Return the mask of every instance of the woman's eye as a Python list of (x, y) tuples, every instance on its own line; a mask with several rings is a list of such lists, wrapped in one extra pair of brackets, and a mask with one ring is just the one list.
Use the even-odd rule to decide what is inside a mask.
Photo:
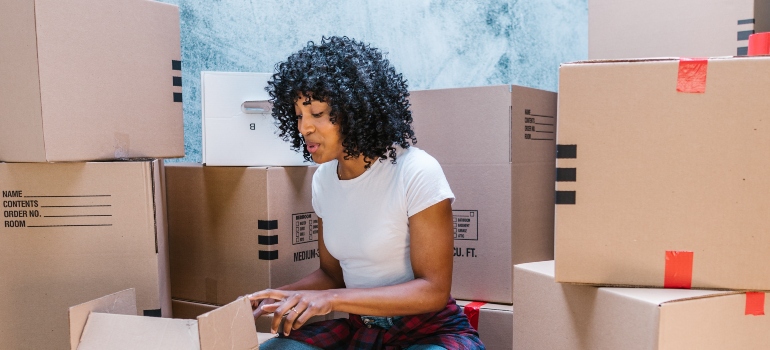
[(301, 113), (300, 115), (296, 115), (297, 120), (298, 119), (301, 119), (302, 117)]
[(320, 118), (322, 115), (322, 113), (317, 113), (319, 114), (313, 114), (311, 115), (315, 118)]

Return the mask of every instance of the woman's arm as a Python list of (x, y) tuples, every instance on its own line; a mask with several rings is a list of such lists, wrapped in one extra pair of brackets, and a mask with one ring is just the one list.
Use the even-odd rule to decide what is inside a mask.
[[(289, 291), (296, 290), (325, 290), (345, 287), (341, 267), (339, 261), (329, 254), (323, 239), (322, 224), (322, 219), (318, 218), (318, 243), (320, 266), (318, 269), (298, 281), (294, 283), (276, 288), (278, 290), (285, 290)], [(252, 306), (254, 309), (254, 317), (257, 318), (266, 312), (259, 306), (260, 301), (252, 298)], [(263, 299), (268, 301), (265, 304), (271, 304), (274, 300)]]
[[(288, 334), (292, 328), (297, 329), (312, 316), (328, 314), (332, 310), (364, 315), (381, 316), (397, 316), (439, 311), (445, 306), (450, 294), (452, 273), (453, 239), (452, 214), (450, 200), (446, 199), (412, 216), (409, 220), (411, 253), (410, 257), (415, 279), (398, 285), (365, 289), (351, 289), (341, 288), (325, 290), (302, 290), (298, 288), (291, 290), (265, 290), (250, 295), (251, 300), (257, 300), (269, 298), (285, 301), (261, 306), (267, 312), (275, 312), (279, 315), (286, 315), (284, 333)], [(335, 260), (330, 279), (342, 276), (339, 262)], [(274, 318), (272, 330), (277, 330), (281, 318)], [(293, 285), (301, 286), (300, 282)]]

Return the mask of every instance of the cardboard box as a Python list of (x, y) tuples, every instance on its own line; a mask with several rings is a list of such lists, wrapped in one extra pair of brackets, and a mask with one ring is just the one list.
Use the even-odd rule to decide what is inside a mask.
[(133, 288), (116, 293), (69, 308), (70, 319), (71, 349), (87, 350), (92, 349), (139, 349), (143, 350), (152, 349), (164, 350), (183, 349), (215, 350), (220, 349), (258, 349), (260, 343), (272, 336), (266, 335), (258, 336), (250, 312), (250, 303), (245, 299), (239, 299), (231, 303), (201, 315), (194, 319), (166, 319), (136, 316), (136, 298)]
[[(216, 305), (199, 303), (176, 299), (172, 299), (173, 318), (190, 319), (195, 318), (203, 314), (214, 310), (220, 307)], [(269, 314), (260, 317), (254, 321), (257, 332), (266, 333), (270, 333), (270, 329), (273, 317), (273, 314)], [(306, 324), (309, 324), (333, 318), (332, 317), (333, 313), (325, 316), (314, 316), (310, 318)]]
[[(681, 62), (675, 59), (604, 62), (581, 62), (562, 65), (559, 100), (557, 201), (555, 235), (556, 281), (593, 284), (720, 289), (770, 290), (769, 264), (770, 230), (765, 219), (770, 215), (770, 181), (770, 118), (766, 115), (770, 107), (770, 79), (757, 79), (770, 72), (770, 57), (744, 57)], [(705, 93), (677, 92), (677, 86), (685, 92), (705, 86)], [(697, 78), (704, 79), (705, 85), (695, 84)], [(688, 77), (688, 72), (701, 72)]]
[(743, 55), (747, 55), (748, 37), (752, 33), (770, 31), (770, 2), (759, 0), (703, 1), (693, 0), (650, 0), (644, 1), (622, 0), (588, 0), (589, 16), (589, 42), (588, 55), (589, 59), (610, 59), (644, 57), (705, 57)]
[(291, 144), (281, 139), (278, 135), (279, 131), (271, 114), (272, 106), (268, 101), (270, 97), (265, 90), (272, 73), (212, 72), (201, 71), (202, 129), (203, 138), (202, 147), (203, 163), (210, 166), (297, 166), (313, 164), (304, 160), (302, 153), (291, 150)]
[(97, 160), (131, 158), (171, 158), (184, 156), (183, 123), (181, 96), (180, 32), (178, 6), (144, 0), (102, 1), (98, 0), (20, 0), (0, 2), (0, 129), (0, 160), (12, 162), (45, 162)]
[(515, 265), (513, 335), (514, 349), (539, 350), (551, 349), (570, 350), (592, 350), (613, 349), (636, 350), (667, 350), (690, 349), (708, 350), (739, 349), (766, 349), (770, 341), (770, 318), (764, 315), (755, 315), (750, 313), (767, 313), (766, 305), (756, 303), (744, 293), (724, 291), (630, 288), (599, 288), (591, 286), (555, 283), (553, 261)]
[(459, 306), (464, 307), (464, 311), (470, 321), (472, 326), (478, 331), (480, 339), (488, 349), (511, 350), (513, 345), (512, 337), (513, 323), (513, 307), (510, 305), (506, 305), (460, 300), (456, 300)]
[(319, 267), (317, 247), (317, 217), (313, 211), (311, 201), (311, 180), (316, 167), (206, 167), (199, 164), (175, 164), (167, 166), (168, 207), (171, 272), (171, 293), (174, 298), (219, 305), (228, 303), (243, 295), (265, 289), (279, 287), (299, 280)]
[(418, 147), (425, 150), (439, 161), (456, 197), (453, 207), (455, 226), (455, 251), (452, 293), (454, 298), (508, 304), (512, 302), (512, 266), (519, 263), (552, 259), (553, 253), (554, 178), (556, 93), (522, 87), (500, 86), (413, 91), (410, 98)]
[(3, 217), (0, 226), (0, 339), (1, 347), (16, 349), (64, 349), (69, 348), (67, 330), (67, 307), (122, 289), (136, 287), (138, 306), (145, 315), (170, 317), (170, 305), (162, 163), (158, 161), (128, 161), (123, 162), (64, 163), (0, 163), (0, 185)]

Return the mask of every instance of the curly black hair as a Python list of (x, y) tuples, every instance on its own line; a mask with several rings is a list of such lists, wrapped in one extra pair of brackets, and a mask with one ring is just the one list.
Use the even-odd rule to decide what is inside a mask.
[(300, 94), (327, 103), (331, 106), (330, 121), (340, 126), (341, 137), (346, 159), (355, 158), (363, 154), (367, 169), (375, 159), (385, 160), (390, 156), (392, 164), (396, 162), (396, 144), (406, 149), (417, 141), (411, 126), (412, 118), (406, 81), (383, 56), (380, 50), (369, 45), (349, 38), (332, 36), (322, 38), (321, 43), (308, 42), (305, 47), (288, 57), (286, 61), (276, 65), (276, 72), (268, 82), (267, 91), (273, 104), (272, 114), (280, 131), (278, 136), (290, 143), (293, 150), (302, 150), (306, 160), (311, 161), (311, 154), (306, 150), (304, 140), (298, 129), (298, 121), (294, 105)]

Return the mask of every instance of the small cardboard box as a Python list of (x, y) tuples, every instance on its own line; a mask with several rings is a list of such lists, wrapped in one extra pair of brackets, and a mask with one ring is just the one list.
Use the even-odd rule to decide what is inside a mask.
[[(199, 317), (198, 316), (221, 307), (216, 305), (199, 303), (184, 300), (172, 299), (173, 318), (188, 319)], [(270, 333), (271, 324), (273, 317), (272, 313), (259, 317), (255, 322), (257, 332)], [(309, 324), (330, 319), (333, 313), (328, 314), (330, 315), (320, 316), (314, 316), (310, 318), (306, 324)]]
[(171, 293), (174, 298), (219, 305), (228, 303), (246, 294), (295, 282), (318, 268), (318, 219), (313, 211), (311, 201), (311, 178), (317, 167), (208, 167), (197, 164), (170, 164), (166, 169), (167, 174), (169, 233), (171, 268)]
[(12, 162), (46, 162), (103, 160), (123, 158), (171, 158), (184, 156), (181, 78), (179, 13), (177, 6), (146, 0), (101, 1), (97, 0), (17, 0), (0, 2), (0, 123), (0, 160)]
[(560, 73), (555, 256), (557, 281), (589, 284), (748, 290), (770, 290), (770, 253), (770, 230), (766, 218), (770, 216), (770, 143), (770, 80), (762, 78), (770, 73), (770, 57), (741, 57), (696, 61), (671, 59), (581, 62), (561, 65)]
[(259, 343), (272, 336), (266, 335), (258, 336), (254, 324), (249, 301), (243, 298), (203, 314), (194, 319), (172, 319), (136, 316), (136, 297), (133, 289), (129, 289), (69, 308), (70, 322), (71, 350), (107, 349), (118, 350), (176, 350), (259, 349)]
[(703, 57), (747, 55), (748, 35), (755, 33), (770, 31), (770, 2), (763, 0), (702, 1), (696, 0), (648, 0), (644, 1), (622, 0), (588, 0), (589, 13), (588, 36), (589, 40), (588, 59), (613, 59), (647, 57)]
[(138, 305), (145, 315), (171, 317), (168, 275), (168, 262), (162, 161), (125, 161), (120, 162), (64, 163), (0, 163), (0, 185), (3, 217), (0, 226), (0, 338), (3, 349), (64, 349), (68, 347), (66, 308), (121, 289), (136, 287)]
[(279, 131), (271, 114), (272, 105), (268, 102), (269, 96), (265, 89), (272, 73), (212, 72), (202, 71), (201, 75), (202, 115), (202, 133), (203, 137), (202, 148), (203, 163), (209, 166), (297, 166), (313, 164), (304, 160), (302, 153), (290, 149), (291, 144), (278, 137)]
[(455, 252), (452, 294), (455, 298), (506, 304), (512, 303), (512, 264), (553, 259), (554, 177), (555, 151), (556, 93), (516, 86), (504, 86), (482, 87), (413, 91), (410, 96), (418, 147), (425, 150), (439, 161), (456, 197), (453, 207), (455, 226)]
[(457, 304), (464, 308), (464, 313), (467, 315), (472, 326), (478, 331), (480, 339), (488, 349), (511, 350), (513, 345), (512, 339), (513, 327), (513, 307), (510, 305), (506, 305), (460, 300), (456, 300)]
[(515, 276), (513, 330), (514, 350), (585, 350), (608, 349), (641, 350), (671, 350), (688, 349), (711, 350), (738, 349), (766, 349), (770, 343), (770, 318), (766, 317), (765, 293), (748, 294), (740, 292), (678, 289), (614, 288), (558, 283), (554, 281), (554, 261), (545, 261), (514, 266)]

